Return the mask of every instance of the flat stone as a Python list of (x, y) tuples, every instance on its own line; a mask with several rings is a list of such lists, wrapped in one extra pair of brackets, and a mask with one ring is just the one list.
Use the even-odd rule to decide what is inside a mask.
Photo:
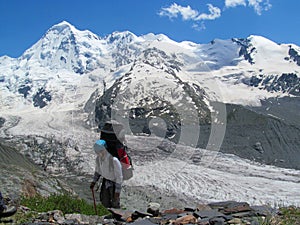
[(198, 206), (197, 204), (197, 209), (196, 210), (198, 211), (209, 210), (213, 209), (208, 205), (204, 204), (200, 204)]
[(210, 225), (210, 223), (208, 222), (199, 222), (196, 224), (201, 225)]
[(221, 218), (214, 218), (208, 221), (211, 223), (209, 224), (214, 225), (225, 225), (225, 219)]
[(231, 214), (231, 216), (239, 218), (248, 217), (258, 216), (256, 215), (258, 214), (254, 214), (256, 213), (252, 211), (249, 211), (245, 212), (240, 212)]
[(162, 219), (166, 221), (173, 220), (177, 220), (175, 219), (179, 218), (179, 214), (164, 214), (163, 216), (162, 214)]
[(275, 209), (268, 206), (264, 206), (266, 205), (262, 206), (251, 206), (251, 208), (254, 212), (255, 211), (256, 214), (260, 216), (265, 216), (276, 215), (278, 211)]
[(225, 217), (225, 215), (224, 214), (219, 212), (218, 210), (214, 209), (210, 210), (206, 210), (194, 212), (193, 215), (197, 218), (201, 217), (199, 218), (203, 219), (204, 218), (208, 218), (211, 219), (209, 218), (221, 217)]
[(131, 216), (133, 220), (136, 220), (138, 218), (143, 218), (149, 216), (147, 217), (152, 217), (153, 215), (154, 214), (138, 211), (136, 211), (132, 213)]
[(73, 220), (75, 224), (90, 224), (90, 217), (86, 215), (80, 214), (66, 214), (65, 217), (67, 220)]
[(133, 212), (132, 211), (117, 209), (113, 208), (109, 208), (108, 211), (110, 211), (112, 214), (113, 218), (117, 219), (115, 220), (123, 221), (127, 221), (129, 217), (131, 217)]
[(189, 223), (195, 224), (197, 221), (196, 217), (192, 215), (186, 215), (184, 216), (179, 218), (174, 221), (173, 222), (174, 225), (191, 224)]
[(134, 225), (153, 225), (157, 223), (153, 223), (151, 220), (147, 219), (143, 219), (135, 221), (129, 224)]
[(242, 224), (242, 220), (238, 218), (235, 218), (233, 219), (227, 222), (230, 224)]
[(232, 203), (228, 205), (222, 210), (221, 211), (225, 214), (237, 213), (239, 212), (252, 211), (252, 210), (249, 204), (245, 202), (236, 202)]
[(65, 220), (63, 224), (64, 225), (72, 225), (77, 224), (72, 220)]
[(175, 208), (171, 208), (173, 209), (168, 209), (163, 211), (162, 214), (180, 214), (186, 212), (184, 210)]
[(153, 217), (151, 218), (147, 218), (149, 221), (155, 224), (161, 224), (159, 225), (165, 224), (162, 218), (160, 217), (154, 217), (156, 218)]
[(197, 224), (200, 225), (198, 224), (203, 225), (209, 225), (210, 223), (208, 218), (200, 219), (198, 218)]
[(226, 201), (222, 202), (216, 202), (210, 203), (207, 205), (213, 209), (223, 209), (229, 206), (230, 204), (237, 203), (236, 201)]

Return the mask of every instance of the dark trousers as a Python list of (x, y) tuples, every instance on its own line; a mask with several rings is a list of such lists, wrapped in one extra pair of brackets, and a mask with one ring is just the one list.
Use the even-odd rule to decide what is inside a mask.
[(107, 180), (104, 177), (102, 183), (101, 187), (100, 196), (100, 200), (103, 206), (107, 208), (120, 208), (120, 202), (115, 200), (114, 195), (115, 197), (115, 183), (111, 181)]

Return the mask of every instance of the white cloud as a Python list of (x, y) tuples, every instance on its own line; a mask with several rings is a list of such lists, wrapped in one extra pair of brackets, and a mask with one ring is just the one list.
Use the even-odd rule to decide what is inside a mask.
[[(193, 9), (189, 6), (182, 6), (174, 3), (168, 7), (162, 8), (158, 14), (161, 16), (166, 16), (170, 18), (168, 19), (176, 18), (181, 16), (183, 21), (189, 20), (194, 21), (192, 28), (196, 30), (205, 30), (206, 28), (204, 22), (206, 20), (214, 20), (221, 17), (221, 9), (212, 5), (213, 4), (207, 4), (209, 13), (201, 13), (197, 10)], [(234, 8), (240, 6), (253, 7), (255, 12), (259, 15), (261, 15), (263, 11), (268, 11), (272, 6), (268, 0), (224, 0), (226, 8)]]
[(272, 6), (269, 2), (269, 0), (248, 0), (248, 2), (249, 6), (253, 7), (255, 11), (258, 15), (261, 15), (262, 13), (262, 11), (268, 11)]
[(185, 7), (178, 5), (175, 3), (173, 3), (170, 7), (166, 8), (162, 8), (160, 12), (159, 13), (160, 16), (168, 16), (170, 19), (178, 16), (179, 13), (182, 16), (183, 20), (192, 20), (198, 15), (198, 11), (194, 10), (189, 6)]
[(203, 21), (199, 24), (198, 23), (194, 23), (192, 26), (192, 28), (198, 31), (205, 30), (206, 28), (206, 27)]
[(218, 7), (214, 7), (212, 4), (208, 4), (208, 6), (209, 14), (204, 13), (200, 14), (197, 10), (192, 9), (190, 6), (186, 6), (186, 7), (178, 5), (174, 2), (170, 7), (164, 8), (163, 7), (159, 13), (160, 16), (168, 16), (171, 20), (171, 18), (175, 18), (179, 15), (181, 15), (183, 20), (191, 20), (195, 21), (206, 20), (213, 20), (220, 17), (221, 15), (221, 11)]
[(197, 16), (198, 17), (194, 19), (196, 20), (214, 20), (220, 17), (221, 17), (221, 10), (217, 7), (212, 6), (214, 5), (208, 4), (208, 9), (210, 13), (210, 14), (203, 13)]
[(261, 15), (262, 13), (262, 11), (268, 11), (272, 6), (269, 1), (270, 0), (225, 0), (225, 7), (229, 8), (232, 7), (232, 8), (235, 7), (242, 5), (243, 6), (247, 6), (247, 1), (249, 7), (253, 7), (255, 11), (258, 15)]
[(246, 0), (225, 0), (225, 6), (229, 8), (230, 7), (235, 7), (241, 5), (246, 6)]

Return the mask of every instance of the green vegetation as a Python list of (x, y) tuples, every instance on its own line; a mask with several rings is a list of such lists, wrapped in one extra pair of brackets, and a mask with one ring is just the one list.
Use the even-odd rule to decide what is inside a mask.
[[(23, 197), (20, 204), (29, 208), (34, 211), (39, 212), (45, 212), (55, 210), (60, 210), (64, 213), (62, 214), (76, 213), (88, 215), (94, 215), (96, 214), (93, 205), (82, 199), (73, 197), (73, 196), (66, 194), (59, 195), (53, 194), (48, 197), (38, 196), (27, 198)], [(104, 207), (100, 204), (98, 204), (97, 207), (97, 211), (99, 216), (105, 215), (109, 214), (109, 211)]]
[(279, 208), (279, 212), (276, 215), (258, 219), (258, 224), (263, 225), (296, 225), (300, 224), (300, 207), (290, 206), (288, 207), (283, 207)]
[[(30, 221), (33, 221), (33, 219), (38, 217), (38, 213), (36, 212), (29, 212), (25, 213), (21, 212), (18, 211), (12, 218), (16, 223), (17, 224), (21, 224), (25, 223), (25, 224)], [(0, 223), (1, 225), (3, 224), (1, 223)]]
[[(0, 220), (0, 225), (5, 224), (10, 221), (14, 221), (14, 224), (27, 224), (33, 222), (37, 219), (38, 220), (45, 219), (43, 214), (44, 214), (50, 211), (59, 210), (64, 214), (77, 214), (92, 215), (96, 215), (94, 207), (92, 203), (86, 202), (88, 201), (73, 196), (69, 194), (62, 194), (58, 195), (54, 194), (47, 197), (44, 197), (40, 195), (33, 197), (22, 197), (19, 202), (23, 209), (19, 208), (16, 214), (9, 218), (4, 218)], [(111, 213), (99, 203), (97, 206), (97, 210), (98, 216), (108, 215)], [(25, 207), (30, 208), (27, 211)]]
[(300, 224), (300, 209), (299, 207), (291, 206), (289, 207), (284, 207), (279, 209), (280, 211), (279, 215), (275, 218), (275, 220), (273, 224), (280, 225), (293, 225)]

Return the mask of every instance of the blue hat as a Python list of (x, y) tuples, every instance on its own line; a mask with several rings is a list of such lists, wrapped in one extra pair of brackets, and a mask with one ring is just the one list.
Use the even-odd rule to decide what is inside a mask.
[(94, 145), (94, 149), (95, 153), (99, 153), (104, 150), (106, 150), (107, 146), (106, 141), (104, 140), (97, 140)]

